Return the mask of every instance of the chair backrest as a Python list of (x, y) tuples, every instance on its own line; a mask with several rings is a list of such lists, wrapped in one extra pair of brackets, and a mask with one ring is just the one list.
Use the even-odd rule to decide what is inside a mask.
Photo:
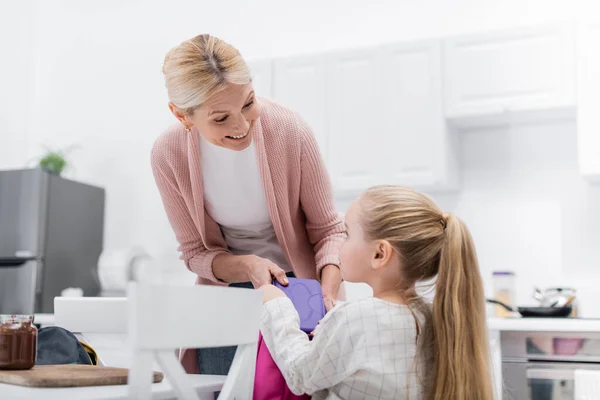
[(127, 298), (123, 297), (55, 297), (54, 304), (55, 325), (62, 327), (74, 333), (100, 333), (123, 334), (127, 333), (128, 325), (128, 317)]
[(128, 307), (127, 297), (54, 297), (54, 324), (70, 331), (80, 340), (90, 345), (98, 351), (98, 365), (106, 365), (115, 367), (130, 368), (131, 360), (127, 351)]
[(574, 370), (574, 377), (575, 393), (574, 400), (595, 400), (600, 399), (600, 370)]
[(262, 292), (245, 289), (204, 286), (169, 286), (131, 282), (128, 288), (129, 316), (129, 336), (133, 350), (134, 360), (130, 371), (129, 390), (130, 398), (149, 398), (152, 371), (148, 369), (152, 359), (156, 359), (180, 398), (187, 399), (196, 399), (196, 394), (175, 354), (177, 348), (202, 348), (232, 346), (238, 346), (234, 360), (219, 399), (236, 399), (252, 398), (259, 329), (259, 321), (262, 302)]

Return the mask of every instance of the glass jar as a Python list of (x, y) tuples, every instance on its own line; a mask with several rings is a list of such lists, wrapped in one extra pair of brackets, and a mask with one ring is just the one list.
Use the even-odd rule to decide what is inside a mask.
[[(515, 309), (515, 274), (510, 271), (494, 271), (493, 274), (494, 299), (501, 302), (514, 309)], [(507, 317), (511, 315), (511, 312), (507, 310), (503, 307), (495, 304), (494, 313), (496, 317)]]
[(23, 370), (30, 369), (35, 365), (37, 353), (37, 343), (38, 331), (36, 327), (33, 323), (34, 315), (0, 315), (0, 369)]

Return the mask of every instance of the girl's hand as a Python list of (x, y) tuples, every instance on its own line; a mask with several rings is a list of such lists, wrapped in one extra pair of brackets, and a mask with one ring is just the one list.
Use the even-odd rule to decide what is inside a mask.
[(321, 275), (321, 282), (323, 293), (325, 306), (327, 313), (335, 306), (339, 291), (342, 280), (341, 275), (340, 269), (335, 265), (329, 265), (325, 266), (322, 270)]
[(318, 329), (321, 322), (321, 320), (319, 320), (317, 325), (313, 331), (311, 333), (310, 331), (310, 336), (313, 337), (314, 337), (317, 332)]
[(276, 298), (281, 297), (286, 297), (285, 293), (283, 291), (271, 284), (265, 284), (257, 289), (263, 291), (263, 304), (264, 304)]

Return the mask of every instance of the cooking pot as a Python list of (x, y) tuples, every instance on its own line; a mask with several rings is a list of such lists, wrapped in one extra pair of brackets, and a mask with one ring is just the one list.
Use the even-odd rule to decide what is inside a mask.
[(541, 296), (540, 305), (546, 307), (560, 307), (564, 305), (568, 300), (572, 296), (576, 296), (576, 290), (572, 288), (564, 288), (559, 287), (555, 288), (549, 288), (543, 291)]

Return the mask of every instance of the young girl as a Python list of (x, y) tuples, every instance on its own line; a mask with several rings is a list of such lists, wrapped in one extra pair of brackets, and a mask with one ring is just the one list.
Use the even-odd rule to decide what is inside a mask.
[[(374, 297), (337, 305), (321, 322), (311, 342), (299, 328), (299, 317), (292, 304), (282, 291), (270, 285), (263, 286), (265, 301), (261, 321), (261, 331), (268, 348), (293, 393), (309, 393), (316, 399), (383, 399), (492, 400), (492, 390), (483, 287), (474, 246), (466, 226), (455, 216), (442, 212), (429, 197), (409, 189), (395, 186), (379, 186), (367, 190), (351, 206), (346, 215), (347, 238), (340, 252), (342, 278), (349, 282), (365, 282), (373, 288)], [(436, 278), (436, 291), (432, 306), (416, 294), (415, 284)]]

